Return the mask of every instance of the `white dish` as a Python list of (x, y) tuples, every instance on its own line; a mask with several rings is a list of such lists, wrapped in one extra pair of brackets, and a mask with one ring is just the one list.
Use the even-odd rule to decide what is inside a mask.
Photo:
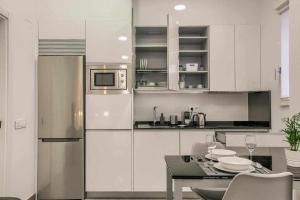
[[(211, 160), (211, 158), (210, 154), (206, 154), (205, 157), (206, 159)], [(212, 155), (212, 160), (214, 161), (218, 161), (216, 157), (215, 159)]]
[(256, 169), (252, 166), (250, 166), (245, 170), (234, 170), (225, 168), (220, 164), (222, 163), (215, 163), (213, 166), (217, 169), (225, 172), (234, 173), (241, 173), (254, 172), (255, 170)]
[(235, 156), (236, 154), (236, 152), (231, 150), (223, 149), (213, 149), (212, 152), (213, 157), (216, 158), (227, 156)]
[(252, 162), (251, 160), (243, 158), (237, 157), (219, 157), (218, 160), (222, 167), (231, 170), (240, 171), (244, 171), (248, 169), (249, 169), (250, 165), (251, 167)]

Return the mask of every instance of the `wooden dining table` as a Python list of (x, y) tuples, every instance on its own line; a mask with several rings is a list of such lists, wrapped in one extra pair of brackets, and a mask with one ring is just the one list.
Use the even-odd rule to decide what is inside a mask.
[[(183, 200), (183, 188), (187, 187), (200, 188), (227, 188), (232, 179), (237, 174), (221, 171), (216, 169), (207, 163), (209, 162), (204, 155), (198, 154), (200, 155), (169, 155), (165, 156), (167, 174), (166, 178), (167, 188), (167, 200)], [(284, 152), (284, 148), (278, 147), (273, 147), (269, 148), (256, 148), (256, 149), (253, 155), (253, 161), (260, 164), (264, 167), (255, 167), (255, 171), (253, 173), (267, 174), (276, 173), (287, 171), (287, 166)], [(294, 176), (294, 200), (300, 200), (300, 177)], [(248, 157), (248, 151), (244, 148), (237, 147), (239, 148), (229, 148), (232, 150), (236, 151), (238, 156), (244, 157)]]

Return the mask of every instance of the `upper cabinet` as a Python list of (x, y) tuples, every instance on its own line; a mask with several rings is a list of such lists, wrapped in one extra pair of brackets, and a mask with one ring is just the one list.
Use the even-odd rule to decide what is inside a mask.
[(83, 19), (81, 20), (39, 20), (39, 39), (85, 39), (85, 20)]
[(234, 38), (234, 25), (211, 25), (210, 28), (210, 91), (235, 91), (235, 66), (234, 43), (235, 45)]
[[(113, 0), (111, 1), (105, 1), (105, 5), (98, 7), (99, 1), (92, 1), (89, 8), (92, 13), (87, 17), (86, 22), (86, 59), (88, 63), (132, 63), (132, 0)], [(102, 0), (102, 5), (104, 2)]]
[(260, 25), (211, 25), (210, 30), (210, 91), (257, 91), (261, 90), (260, 84), (261, 80), (261, 73), (260, 58), (261, 54), (260, 49)]
[(167, 56), (168, 52), (167, 31), (167, 27), (135, 27), (135, 42), (134, 46), (135, 50), (135, 70), (136, 90), (147, 90), (145, 91), (154, 90), (168, 90), (168, 60)]
[(132, 53), (131, 20), (127, 19), (87, 19), (86, 24), (86, 58), (88, 63), (132, 63)]
[(236, 91), (259, 91), (261, 88), (261, 29), (260, 25), (235, 25), (235, 55), (236, 77)]

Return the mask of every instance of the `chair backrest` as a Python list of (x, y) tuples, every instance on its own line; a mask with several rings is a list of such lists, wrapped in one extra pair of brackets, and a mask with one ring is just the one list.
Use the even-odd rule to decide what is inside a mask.
[[(204, 143), (196, 143), (196, 144), (192, 146), (192, 155), (205, 154), (209, 153), (208, 152), (208, 146)], [(225, 149), (225, 146), (222, 144), (218, 142), (216, 142), (216, 148), (219, 149)]]
[(258, 174), (244, 173), (238, 175), (233, 179), (228, 188), (222, 200), (292, 200), (293, 182), (293, 175), (288, 172), (284, 172), (277, 174)]

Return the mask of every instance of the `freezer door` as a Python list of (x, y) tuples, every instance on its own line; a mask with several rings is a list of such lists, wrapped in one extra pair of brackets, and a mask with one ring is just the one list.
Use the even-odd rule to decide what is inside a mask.
[(38, 199), (83, 199), (84, 195), (84, 156), (83, 158), (84, 150), (84, 146), (83, 139), (72, 139), (68, 140), (62, 139), (46, 140), (48, 139), (42, 140), (40, 139), (38, 143)]
[(84, 115), (83, 110), (84, 106), (83, 73), (83, 67), (84, 58), (81, 56), (39, 56), (38, 65), (38, 110), (39, 120), (38, 122), (39, 138), (83, 138)]

